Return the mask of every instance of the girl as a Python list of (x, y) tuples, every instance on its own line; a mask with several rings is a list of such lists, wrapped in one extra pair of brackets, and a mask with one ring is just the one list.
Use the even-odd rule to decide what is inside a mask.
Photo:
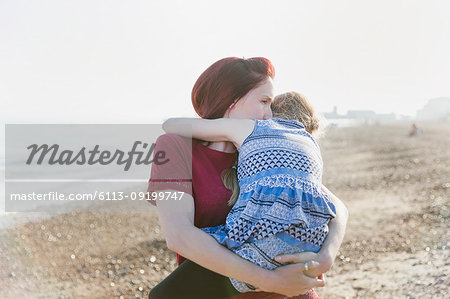
[[(306, 251), (318, 252), (328, 233), (328, 222), (337, 214), (334, 205), (322, 188), (321, 182), (323, 165), (319, 147), (311, 134), (318, 128), (318, 121), (311, 106), (305, 97), (297, 93), (291, 92), (275, 98), (273, 107), (277, 117), (265, 120), (253, 119), (205, 119), (175, 118), (167, 120), (163, 125), (163, 129), (167, 132), (214, 142), (219, 141), (229, 141), (235, 145), (239, 153), (237, 166), (233, 171), (237, 174), (239, 191), (231, 173), (224, 173), (223, 178), (225, 185), (233, 191), (229, 204), (233, 206), (223, 225), (201, 229), (242, 257), (266, 269), (272, 269), (284, 265), (274, 260), (275, 256), (282, 254), (291, 254)], [(230, 278), (231, 283), (238, 292), (256, 291), (252, 285)], [(305, 264), (306, 273), (309, 267)]]

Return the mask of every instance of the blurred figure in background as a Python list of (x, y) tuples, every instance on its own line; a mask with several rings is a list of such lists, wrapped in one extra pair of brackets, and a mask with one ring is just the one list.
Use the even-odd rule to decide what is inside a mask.
[(419, 129), (417, 124), (415, 123), (413, 123), (411, 130), (409, 134), (410, 137), (417, 136), (421, 134), (421, 130)]

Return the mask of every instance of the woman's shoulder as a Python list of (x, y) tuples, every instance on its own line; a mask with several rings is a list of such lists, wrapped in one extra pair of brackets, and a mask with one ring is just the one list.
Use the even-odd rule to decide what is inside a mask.
[(202, 155), (223, 156), (227, 157), (236, 153), (231, 153), (219, 151), (208, 147), (209, 142), (194, 138), (184, 137), (174, 133), (166, 133), (159, 136), (156, 141), (156, 147), (159, 149), (171, 149), (181, 153), (182, 152), (186, 153), (193, 152), (197, 153), (196, 155), (202, 154)]
[(161, 135), (157, 138), (157, 144), (158, 142), (162, 143), (179, 142), (186, 142), (188, 141), (186, 140), (191, 138), (184, 137), (174, 133), (166, 133)]
[(185, 152), (188, 153), (192, 151), (192, 139), (190, 138), (184, 137), (177, 134), (171, 133), (166, 133), (161, 135), (156, 139), (155, 146), (155, 151), (161, 151), (176, 152), (180, 154)]
[(188, 137), (184, 137), (174, 133), (167, 133), (160, 135), (156, 140), (156, 145), (159, 146), (166, 146), (164, 145), (171, 146), (181, 146), (183, 147), (192, 145), (191, 144), (193, 139), (192, 139)]

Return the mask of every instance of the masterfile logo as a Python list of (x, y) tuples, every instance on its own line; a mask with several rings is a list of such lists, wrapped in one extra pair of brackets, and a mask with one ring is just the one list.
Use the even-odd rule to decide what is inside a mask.
[[(166, 198), (166, 194), (148, 193), (147, 189), (152, 167), (162, 167), (173, 168), (172, 156), (178, 153), (164, 144), (156, 142), (163, 132), (161, 124), (85, 124), (7, 124), (5, 132), (5, 211), (9, 212), (34, 211), (53, 212), (71, 211), (77, 202), (77, 207), (86, 206), (88, 202), (107, 201), (112, 203), (130, 201), (125, 206), (127, 210), (139, 211), (138, 207), (131, 203), (144, 200)], [(159, 177), (154, 179), (164, 181), (177, 180), (172, 184), (189, 184), (191, 177)], [(191, 153), (183, 152), (183, 165), (191, 170)], [(181, 194), (169, 194), (179, 199)], [(185, 138), (186, 142), (191, 143), (190, 138)], [(191, 149), (190, 143), (185, 149)]]

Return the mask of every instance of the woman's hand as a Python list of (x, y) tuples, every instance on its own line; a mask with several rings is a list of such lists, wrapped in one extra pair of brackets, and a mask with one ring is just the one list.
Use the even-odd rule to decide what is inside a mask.
[[(306, 275), (312, 278), (315, 278), (324, 273), (328, 271), (331, 266), (330, 261), (325, 257), (320, 255), (320, 253), (316, 253), (308, 251), (304, 252), (298, 253), (297, 254), (281, 255), (276, 257), (275, 260), (281, 263), (308, 263), (308, 268), (310, 269), (303, 271)], [(318, 263), (318, 267), (310, 267), (313, 260)]]
[[(313, 287), (324, 287), (324, 280), (310, 277), (305, 274), (304, 262), (281, 266), (271, 271), (271, 274), (267, 277), (265, 281), (262, 281), (257, 291), (273, 292), (287, 296), (294, 296), (304, 294)], [(315, 261), (310, 261), (308, 264), (309, 271), (317, 271), (316, 268), (320, 265)]]

